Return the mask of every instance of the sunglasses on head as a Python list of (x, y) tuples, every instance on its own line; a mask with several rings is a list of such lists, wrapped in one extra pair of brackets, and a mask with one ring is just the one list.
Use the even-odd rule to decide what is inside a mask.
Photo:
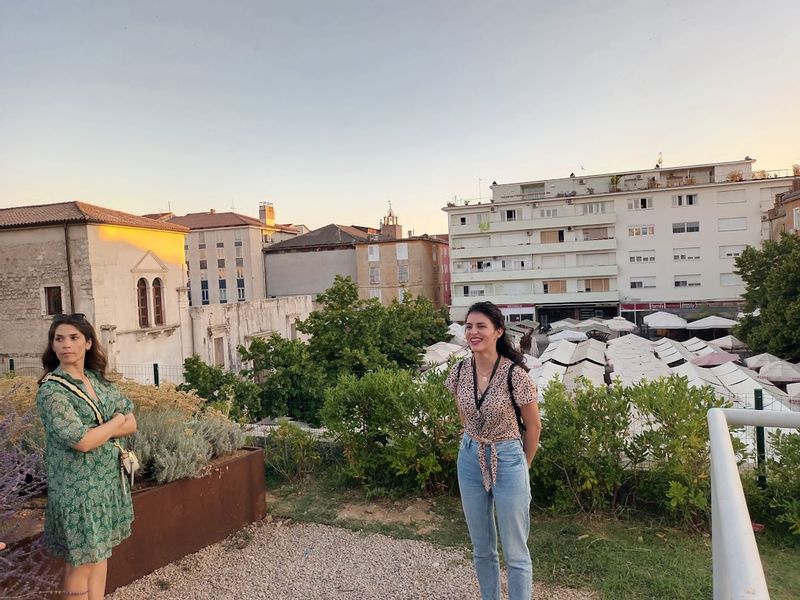
[(66, 322), (77, 322), (81, 321), (85, 319), (85, 314), (81, 313), (63, 314), (57, 314), (53, 316), (53, 323)]

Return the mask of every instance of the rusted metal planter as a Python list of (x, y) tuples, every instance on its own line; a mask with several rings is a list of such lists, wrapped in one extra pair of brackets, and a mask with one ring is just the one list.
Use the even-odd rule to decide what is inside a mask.
[[(108, 565), (107, 594), (159, 568), (221, 540), (250, 523), (263, 519), (266, 513), (265, 481), (263, 451), (258, 448), (245, 448), (234, 455), (219, 459), (213, 463), (211, 473), (201, 478), (180, 480), (163, 485), (134, 491), (132, 497), (135, 517), (131, 536), (114, 549)], [(58, 568), (58, 560), (42, 557)], [(33, 537), (26, 541), (32, 543)]]

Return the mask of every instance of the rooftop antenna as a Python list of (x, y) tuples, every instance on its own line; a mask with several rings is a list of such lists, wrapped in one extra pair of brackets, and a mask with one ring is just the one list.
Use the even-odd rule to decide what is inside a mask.
[(235, 206), (235, 199), (232, 199), (231, 203), (231, 207), (230, 207), (232, 212), (235, 212), (236, 207)]
[(479, 201), (479, 204), (482, 200), (482, 193), (481, 188), (482, 178), (479, 177), (478, 180)]

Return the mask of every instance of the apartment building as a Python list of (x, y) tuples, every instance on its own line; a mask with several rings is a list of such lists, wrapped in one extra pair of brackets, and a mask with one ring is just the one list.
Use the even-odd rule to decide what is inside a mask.
[(735, 161), (614, 173), (492, 185), (492, 198), (487, 202), (451, 202), (443, 209), (448, 215), (451, 245), (452, 319), (462, 320), (469, 305), (480, 298), (496, 302), (510, 321), (530, 318), (546, 323), (565, 317), (612, 316), (621, 313), (629, 317), (665, 308), (686, 314), (709, 307), (724, 313), (736, 311), (744, 286), (734, 271), (733, 259), (748, 245), (757, 245), (770, 234), (768, 225), (762, 225), (762, 217), (773, 204), (775, 195), (791, 189), (791, 171), (753, 171), (753, 158)]
[(290, 225), (282, 225), (275, 222), (274, 205), (262, 201), (259, 206), (259, 219), (232, 212), (217, 212), (212, 209), (206, 212), (188, 214), (184, 216), (166, 215), (146, 215), (170, 223), (190, 228), (184, 248), (188, 273), (189, 300), (192, 306), (238, 302), (267, 298), (263, 255), (262, 250), (269, 245), (300, 235), (304, 229)]
[(769, 224), (769, 239), (774, 240), (778, 240), (782, 232), (789, 233), (800, 234), (800, 167), (796, 168), (795, 177), (791, 191), (776, 196), (774, 206), (767, 212), (767, 220)]

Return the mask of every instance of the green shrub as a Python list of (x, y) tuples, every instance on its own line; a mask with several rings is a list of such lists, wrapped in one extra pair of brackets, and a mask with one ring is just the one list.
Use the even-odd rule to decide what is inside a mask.
[(787, 433), (777, 430), (771, 437), (774, 455), (767, 463), (767, 485), (766, 494), (769, 500), (770, 507), (774, 510), (776, 521), (785, 525), (792, 534), (800, 536), (800, 433)]
[(689, 386), (686, 377), (674, 376), (625, 388), (631, 404), (640, 415), (640, 431), (628, 443), (628, 454), (641, 468), (638, 472), (637, 493), (641, 498), (656, 505), (658, 509), (679, 519), (688, 524), (698, 524), (707, 520), (710, 504), (710, 452), (707, 413), (710, 408), (727, 406), (726, 402), (718, 398), (710, 387), (697, 388)]
[(398, 370), (380, 370), (365, 374), (361, 380), (353, 375), (341, 375), (336, 386), (327, 390), (322, 412), (323, 423), (341, 444), (348, 474), (371, 490), (444, 490), (454, 482), (460, 424), (452, 396), (443, 384), (443, 375), (429, 375), (416, 378), (413, 372)]
[(250, 381), (246, 381), (235, 374), (226, 372), (222, 368), (209, 366), (196, 355), (184, 360), (184, 371), (185, 383), (177, 387), (178, 391), (194, 391), (199, 396), (206, 400), (205, 407), (211, 407), (239, 422), (250, 422), (257, 419), (262, 412), (261, 401), (261, 391), (258, 385)]
[(574, 510), (589, 511), (616, 505), (625, 477), (625, 437), (630, 423), (629, 402), (625, 389), (618, 385), (611, 388), (594, 387), (582, 377), (576, 390), (570, 394), (561, 383), (551, 383), (545, 391), (541, 408), (543, 415), (543, 430), (540, 449), (532, 465), (533, 496), (537, 503), (560, 510)]
[(318, 440), (310, 433), (291, 423), (284, 422), (265, 438), (264, 452), (267, 475), (282, 480), (292, 480), (301, 479), (313, 473), (320, 465), (321, 457), (318, 447)]
[(201, 414), (193, 417), (182, 411), (171, 409), (154, 409), (137, 412), (138, 431), (131, 439), (131, 447), (135, 451), (143, 469), (143, 474), (160, 484), (184, 478), (198, 477), (204, 475), (210, 459), (235, 451), (243, 445), (244, 438), (238, 425), (217, 414)]

